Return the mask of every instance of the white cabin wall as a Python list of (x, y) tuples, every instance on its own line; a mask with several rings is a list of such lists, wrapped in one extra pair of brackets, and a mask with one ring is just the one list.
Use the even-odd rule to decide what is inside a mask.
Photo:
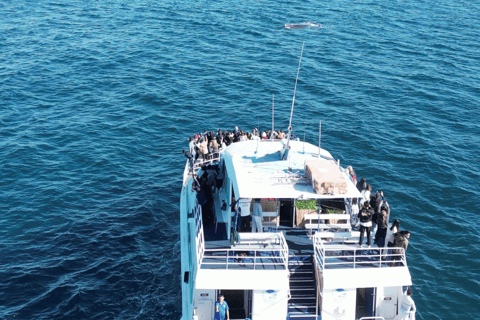
[(263, 320), (282, 319), (286, 319), (287, 315), (288, 307), (288, 290), (253, 290), (252, 315), (252, 320)]
[(335, 289), (331, 290), (323, 290), (322, 308), (321, 315), (323, 320), (355, 320), (356, 312), (356, 289)]
[[(182, 320), (188, 320), (192, 319), (193, 313), (194, 290), (197, 271), (197, 267), (196, 228), (195, 218), (188, 218), (189, 213), (195, 210), (197, 203), (196, 192), (192, 192), (192, 183), (193, 179), (190, 178), (186, 183), (182, 191), (180, 207), (181, 248), (181, 258), (182, 271), (181, 275), (182, 287)], [(187, 283), (184, 282), (185, 272), (189, 272), (188, 281)]]
[(402, 294), (402, 287), (377, 287), (377, 316), (382, 316), (386, 320), (390, 320), (394, 319), (397, 314), (398, 306), (398, 299)]
[(210, 320), (214, 318), (214, 306), (216, 299), (216, 291), (207, 289), (196, 289), (194, 292), (194, 297), (193, 302), (195, 315), (196, 315), (198, 320)]
[[(193, 314), (192, 304), (194, 280), (194, 273), (191, 254), (192, 255), (190, 226), (188, 222), (188, 214), (191, 210), (191, 180), (190, 178), (182, 190), (180, 208), (180, 217), (181, 239), (181, 265), (182, 273), (181, 271), (182, 295), (182, 320), (189, 320)], [(188, 282), (184, 282), (185, 272), (189, 272)]]

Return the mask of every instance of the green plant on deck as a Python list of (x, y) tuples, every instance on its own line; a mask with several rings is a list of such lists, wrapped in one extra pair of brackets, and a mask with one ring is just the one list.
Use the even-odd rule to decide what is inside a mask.
[(317, 200), (313, 199), (311, 200), (297, 200), (295, 203), (296, 208), (299, 210), (306, 209), (318, 211), (318, 209)]

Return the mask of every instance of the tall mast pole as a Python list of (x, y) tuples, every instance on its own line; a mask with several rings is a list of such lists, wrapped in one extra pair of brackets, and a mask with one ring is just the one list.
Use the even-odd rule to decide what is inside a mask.
[(289, 145), (291, 135), (292, 127), (291, 127), (293, 115), (295, 98), (296, 90), (298, 79), (299, 71), (301, 63), (302, 56), (303, 56), (304, 43), (303, 41), (301, 55), (299, 61), (299, 65), (297, 71), (297, 75), (295, 85), (293, 98), (292, 103), (291, 112), (288, 130), (288, 134), (287, 141), (282, 157), (283, 160), (286, 160), (286, 156), (288, 155)]
[(274, 125), (274, 95), (273, 93), (272, 100), (272, 126), (271, 139), (273, 139)]
[(318, 158), (321, 158), (321, 120), (319, 123), (319, 145)]

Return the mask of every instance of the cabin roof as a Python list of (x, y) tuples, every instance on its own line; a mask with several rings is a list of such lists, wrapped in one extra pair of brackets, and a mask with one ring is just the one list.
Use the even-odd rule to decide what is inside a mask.
[(339, 289), (380, 287), (411, 286), (412, 282), (410, 273), (407, 266), (400, 266), (402, 267), (372, 268), (340, 269), (327, 269), (323, 271), (324, 281), (324, 289)]
[(289, 286), (288, 270), (229, 270), (207, 269), (198, 269), (197, 276), (195, 282), (195, 289), (215, 289), (244, 290), (264, 290), (268, 289), (279, 290), (287, 290)]
[[(343, 194), (319, 194), (315, 193), (310, 179), (305, 178), (305, 161), (318, 158), (318, 147), (311, 144), (298, 141), (291, 141), (288, 160), (281, 160), (281, 154), (285, 140), (263, 141), (249, 140), (251, 141), (237, 142), (227, 147), (222, 156), (225, 162), (229, 177), (233, 182), (236, 198), (276, 198), (299, 199), (322, 199), (345, 198), (358, 198), (363, 197), (345, 172), (341, 172), (347, 182), (347, 192)], [(335, 160), (328, 151), (321, 149), (321, 162), (325, 162), (325, 168)]]

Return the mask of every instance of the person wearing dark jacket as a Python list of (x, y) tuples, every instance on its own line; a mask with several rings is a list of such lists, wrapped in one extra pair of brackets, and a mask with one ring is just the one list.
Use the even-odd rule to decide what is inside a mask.
[[(392, 260), (396, 261), (400, 261), (402, 260), (402, 256), (406, 251), (408, 247), (410, 235), (410, 231), (401, 231), (394, 234), (394, 240), (393, 247), (399, 248), (397, 249), (393, 249), (393, 254), (395, 254), (396, 255), (392, 257)], [(402, 262), (397, 262), (396, 265), (402, 265)]]
[(360, 233), (359, 246), (362, 246), (365, 231), (367, 234), (367, 244), (369, 248), (371, 245), (371, 238), (372, 220), (373, 216), (375, 213), (373, 209), (371, 209), (371, 208), (368, 201), (367, 201), (362, 204), (362, 208), (358, 216), (360, 221)]
[(381, 199), (377, 206), (376, 218), (377, 230), (375, 235), (374, 242), (379, 247), (385, 247), (385, 239), (387, 234), (387, 230), (389, 223), (390, 209), (387, 201), (383, 207), (382, 206), (384, 202)]
[(367, 185), (366, 180), (365, 178), (361, 178), (361, 180), (357, 182), (357, 185), (356, 185), (359, 192), (361, 192), (366, 189)]

